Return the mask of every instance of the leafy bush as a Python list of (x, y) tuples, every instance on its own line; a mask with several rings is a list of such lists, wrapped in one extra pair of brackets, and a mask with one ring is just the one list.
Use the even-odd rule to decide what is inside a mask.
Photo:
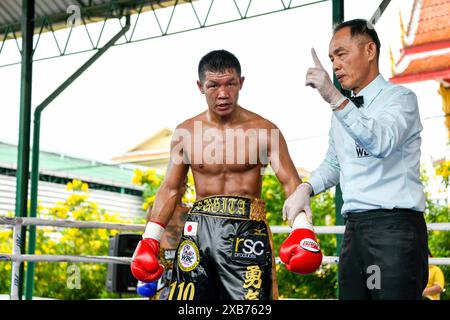
[[(40, 262), (35, 264), (34, 287), (34, 296), (62, 299), (88, 299), (104, 297), (116, 297), (117, 295), (106, 291), (107, 264), (87, 263), (72, 263)], [(59, 228), (51, 227), (36, 227), (36, 254), (65, 255), (89, 255), (104, 256), (108, 255), (108, 241), (110, 236), (113, 236), (119, 232), (114, 230), (97, 229)], [(76, 220), (123, 223), (130, 223), (134, 222), (121, 219), (119, 213), (109, 213), (99, 207), (95, 202), (89, 201), (89, 193), (88, 184), (75, 180), (67, 184), (67, 189), (73, 192), (64, 202), (59, 202), (51, 208), (38, 207), (38, 218), (51, 219), (72, 219)], [(3, 262), (0, 266), (0, 292), (9, 293), (11, 263)], [(12, 250), (11, 230), (0, 232), (0, 251), (9, 254)], [(79, 287), (73, 278), (79, 274)]]
[[(428, 235), (429, 248), (434, 257), (450, 257), (450, 231), (430, 231)], [(450, 207), (448, 203), (448, 197), (444, 205), (440, 205), (430, 199), (430, 194), (426, 193), (426, 205), (425, 218), (427, 223), (446, 223), (450, 222)], [(435, 169), (435, 173), (441, 180), (442, 187), (441, 191), (446, 197), (448, 194), (450, 167), (450, 161), (444, 161), (436, 162)], [(440, 267), (443, 272), (446, 281), (444, 291), (441, 295), (441, 299), (450, 300), (450, 266), (441, 266)], [(422, 180), (425, 186), (427, 186), (429, 182), (429, 178), (423, 170), (422, 175)]]

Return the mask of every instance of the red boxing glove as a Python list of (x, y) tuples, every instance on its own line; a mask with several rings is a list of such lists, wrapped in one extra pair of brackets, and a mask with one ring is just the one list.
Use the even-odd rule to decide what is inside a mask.
[(282, 244), (279, 250), (279, 256), (281, 260), (291, 272), (302, 274), (307, 274), (312, 273), (320, 267), (322, 260), (322, 255), (311, 224), (307, 222), (305, 212), (301, 212), (295, 219), (293, 226), (293, 230), (288, 237)]
[(159, 243), (162, 235), (165, 230), (163, 226), (156, 222), (149, 221), (144, 232), (143, 239), (138, 244), (133, 255), (131, 266), (132, 273), (136, 279), (146, 283), (152, 282), (158, 280), (162, 275), (164, 271), (164, 267), (158, 262), (159, 247)]

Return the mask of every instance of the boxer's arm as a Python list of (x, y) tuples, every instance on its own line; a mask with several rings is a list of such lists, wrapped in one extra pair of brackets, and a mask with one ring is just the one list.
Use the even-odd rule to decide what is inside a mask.
[[(150, 206), (147, 211), (146, 220), (146, 221), (150, 221), (151, 220), (152, 210), (152, 208), (154, 207)], [(180, 207), (179, 203), (178, 203), (175, 209), (174, 215), (177, 211), (177, 210), (181, 210), (188, 211), (188, 208)], [(178, 191), (184, 194), (184, 188), (183, 191)], [(179, 195), (181, 194), (179, 193), (178, 193)]]
[(176, 207), (179, 194), (189, 169), (189, 164), (185, 162), (184, 154), (183, 139), (182, 135), (175, 134), (181, 129), (178, 126), (171, 144), (170, 158), (167, 171), (164, 179), (155, 197), (155, 200), (151, 212), (147, 217), (149, 221), (153, 221), (159, 223), (164, 226), (166, 226), (170, 220)]
[(171, 144), (171, 148), (169, 164), (164, 180), (156, 195), (155, 200), (150, 216), (147, 216), (148, 222), (146, 225), (145, 231), (134, 252), (130, 266), (131, 271), (135, 278), (145, 283), (149, 283), (158, 280), (162, 275), (164, 271), (164, 267), (159, 262), (158, 257), (160, 246), (160, 242), (166, 226), (171, 218), (176, 207), (179, 193), (180, 193), (182, 183), (184, 183), (189, 166), (183, 160), (183, 140), (175, 133)]
[(279, 129), (275, 126), (271, 129), (278, 130), (278, 139), (269, 143), (269, 151), (270, 163), (273, 170), (277, 178), (283, 187), (287, 198), (294, 192), (297, 187), (302, 181), (289, 154), (287, 144), (284, 137)]

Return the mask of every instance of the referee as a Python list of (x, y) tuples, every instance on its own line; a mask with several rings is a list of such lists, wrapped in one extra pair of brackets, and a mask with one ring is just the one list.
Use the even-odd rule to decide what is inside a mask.
[(407, 88), (387, 82), (379, 72), (380, 41), (374, 27), (367, 20), (357, 19), (345, 22), (335, 27), (329, 47), (329, 57), (333, 64), (333, 70), (342, 87), (352, 91), (353, 97), (348, 99), (334, 86), (328, 74), (322, 66), (314, 50), (312, 54), (315, 66), (307, 70), (306, 84), (317, 90), (331, 109), (332, 119), (329, 134), (329, 147), (324, 160), (308, 181), (299, 185), (294, 193), (287, 200), (284, 206), (290, 223), (300, 211), (304, 211), (312, 218), (309, 202), (311, 195), (316, 195), (340, 183), (344, 202), (342, 213), (347, 222), (339, 261), (339, 298), (376, 300), (383, 299), (420, 299), (428, 280), (427, 231), (423, 214), (425, 207), (425, 197), (419, 175), (421, 138), (420, 133), (422, 129), (416, 95)]

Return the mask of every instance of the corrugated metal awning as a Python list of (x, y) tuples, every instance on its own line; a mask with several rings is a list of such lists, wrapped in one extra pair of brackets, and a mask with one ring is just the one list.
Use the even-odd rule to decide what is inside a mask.
[[(84, 23), (85, 24), (101, 21), (107, 18), (121, 17), (130, 14), (170, 7), (177, 3), (191, 2), (188, 0), (35, 0), (35, 33), (40, 33), (42, 25), (48, 24), (53, 31), (71, 26), (68, 22), (69, 17), (74, 14), (73, 8), (79, 9)], [(0, 0), (0, 41), (21, 37), (22, 0)]]

